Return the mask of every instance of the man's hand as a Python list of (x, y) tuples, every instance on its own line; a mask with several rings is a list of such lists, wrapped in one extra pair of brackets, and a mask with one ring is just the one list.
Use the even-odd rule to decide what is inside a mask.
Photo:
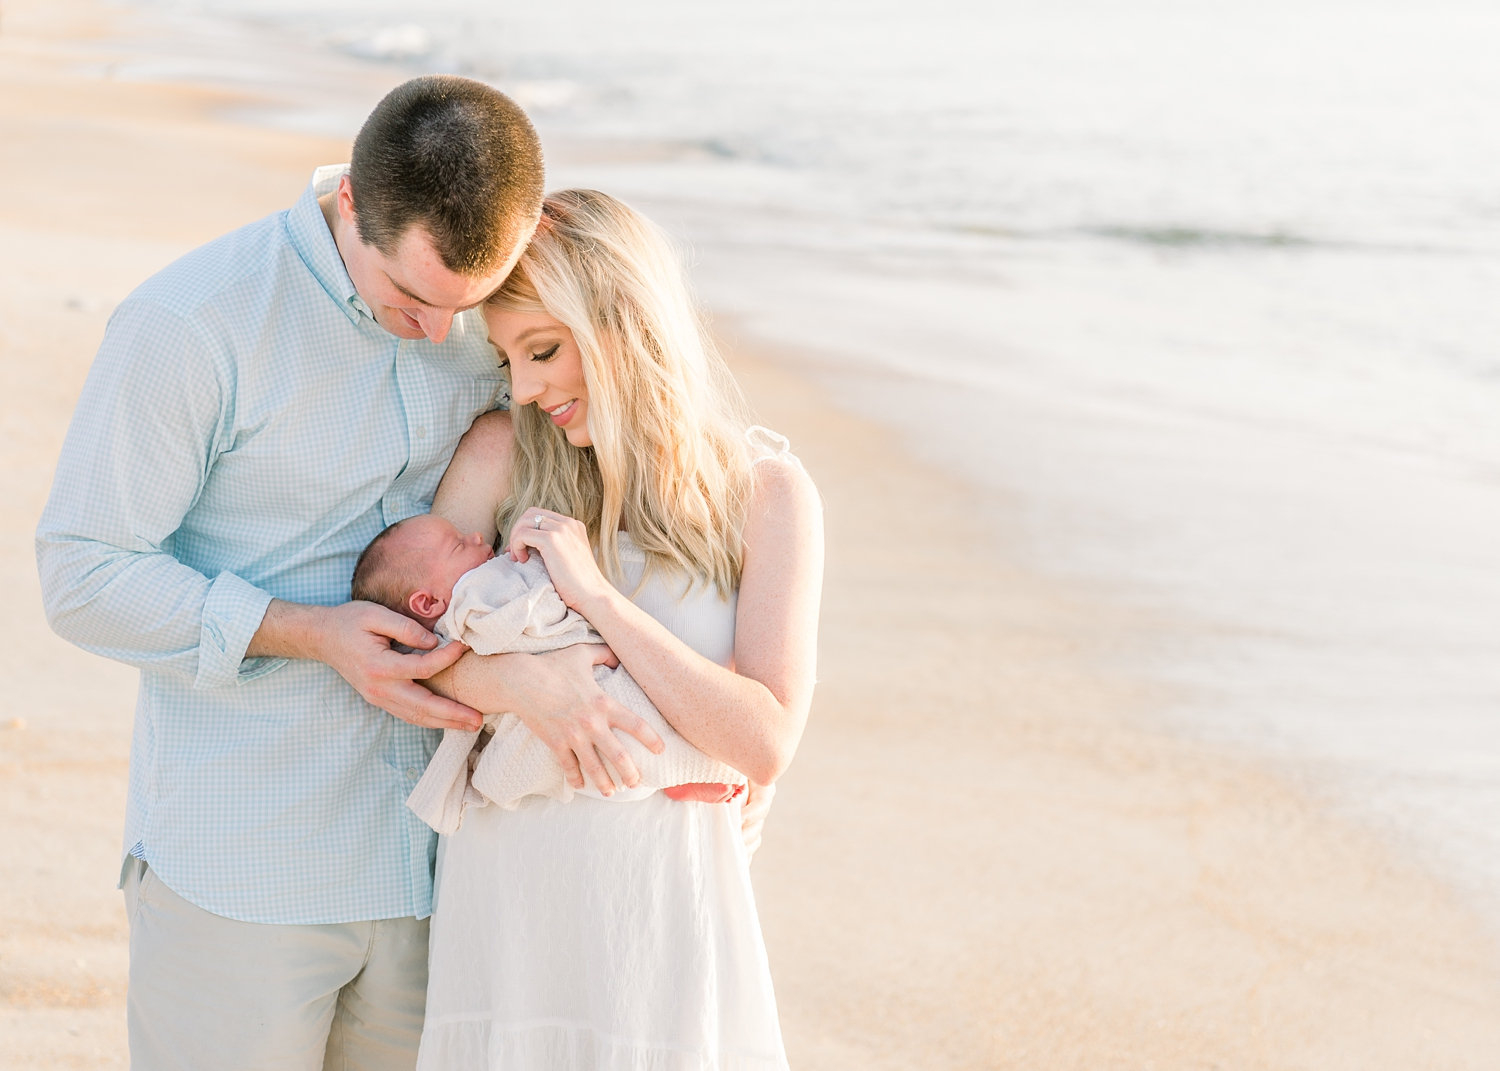
[[(418, 623), (377, 604), (353, 601), (336, 607), (318, 607), (273, 600), (248, 650), (248, 656), (314, 658), (331, 666), (368, 702), (411, 724), (429, 728), (478, 730), (482, 720), (479, 712), (428, 690), (418, 683), (453, 665), (468, 649), (456, 643), (437, 648), (438, 639)], [(402, 653), (392, 648), (392, 641), (416, 649), (416, 653)]]
[(517, 713), (523, 723), (553, 752), (569, 784), (580, 789), (587, 781), (608, 797), (617, 787), (605, 763), (616, 770), (624, 787), (635, 787), (641, 776), (615, 730), (632, 735), (655, 754), (664, 750), (663, 741), (646, 721), (603, 693), (593, 677), (593, 666), (619, 664), (606, 645), (580, 644), (543, 654), (510, 654), (467, 658), (458, 665), (449, 681), (455, 692), (486, 710)]
[(746, 798), (742, 811), (742, 834), (746, 849), (747, 861), (760, 846), (763, 827), (775, 793), (775, 784), (760, 785), (750, 781)]

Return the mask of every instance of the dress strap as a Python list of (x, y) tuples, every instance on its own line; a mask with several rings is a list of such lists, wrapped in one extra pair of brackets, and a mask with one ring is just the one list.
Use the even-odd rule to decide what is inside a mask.
[(791, 452), (789, 440), (779, 433), (760, 425), (753, 425), (746, 430), (746, 438), (750, 445), (752, 454), (752, 465), (761, 461), (775, 458), (792, 462), (801, 467), (800, 459)]

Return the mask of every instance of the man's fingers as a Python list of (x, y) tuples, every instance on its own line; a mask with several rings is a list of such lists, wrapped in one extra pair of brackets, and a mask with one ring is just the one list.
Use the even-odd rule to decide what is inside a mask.
[(422, 715), (420, 720), (412, 722), (422, 727), (440, 730), (453, 729), (468, 732), (473, 732), (478, 730), (483, 721), (474, 718), (453, 716), (449, 717), (437, 715)]
[(453, 728), (465, 731), (477, 731), (483, 724), (483, 717), (478, 711), (452, 700), (426, 692), (424, 687), (425, 698), (421, 700), (424, 714), (430, 719), (432, 728)]
[(375, 702), (400, 719), (422, 727), (442, 729), (451, 728), (475, 732), (482, 724), (482, 717), (480, 713), (460, 703), (432, 693), (418, 685), (406, 681), (383, 702)]
[(439, 642), (435, 635), (418, 622), (389, 610), (385, 610), (378, 628), (373, 630), (407, 647), (427, 651)]
[(423, 680), (433, 676), (457, 662), (469, 650), (463, 643), (452, 642), (434, 650), (419, 654), (400, 655), (410, 671), (409, 680)]
[(742, 834), (747, 854), (747, 861), (753, 855), (761, 843), (763, 827), (775, 792), (775, 785), (759, 785), (752, 782), (747, 786), (746, 799), (742, 807)]

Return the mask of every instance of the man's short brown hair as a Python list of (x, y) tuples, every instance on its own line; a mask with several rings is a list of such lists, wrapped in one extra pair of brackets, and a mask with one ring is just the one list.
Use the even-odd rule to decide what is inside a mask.
[(456, 76), (436, 75), (411, 79), (390, 92), (374, 109), (353, 143), (350, 176), (359, 239), (391, 257), (412, 224), (425, 227), (448, 270), (476, 279), (494, 270), (531, 234), (538, 219), (545, 185), (540, 141), (524, 112), (510, 98), (484, 83)]

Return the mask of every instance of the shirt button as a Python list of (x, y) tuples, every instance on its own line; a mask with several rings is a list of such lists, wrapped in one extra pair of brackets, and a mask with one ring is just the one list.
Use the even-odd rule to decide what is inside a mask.
[(415, 438), (420, 439), (424, 439), (427, 434), (427, 428), (424, 426), (418, 426), (414, 431)]
[(411, 780), (417, 780), (420, 775), (420, 771), (415, 767), (408, 767), (405, 771), (407, 778)]

